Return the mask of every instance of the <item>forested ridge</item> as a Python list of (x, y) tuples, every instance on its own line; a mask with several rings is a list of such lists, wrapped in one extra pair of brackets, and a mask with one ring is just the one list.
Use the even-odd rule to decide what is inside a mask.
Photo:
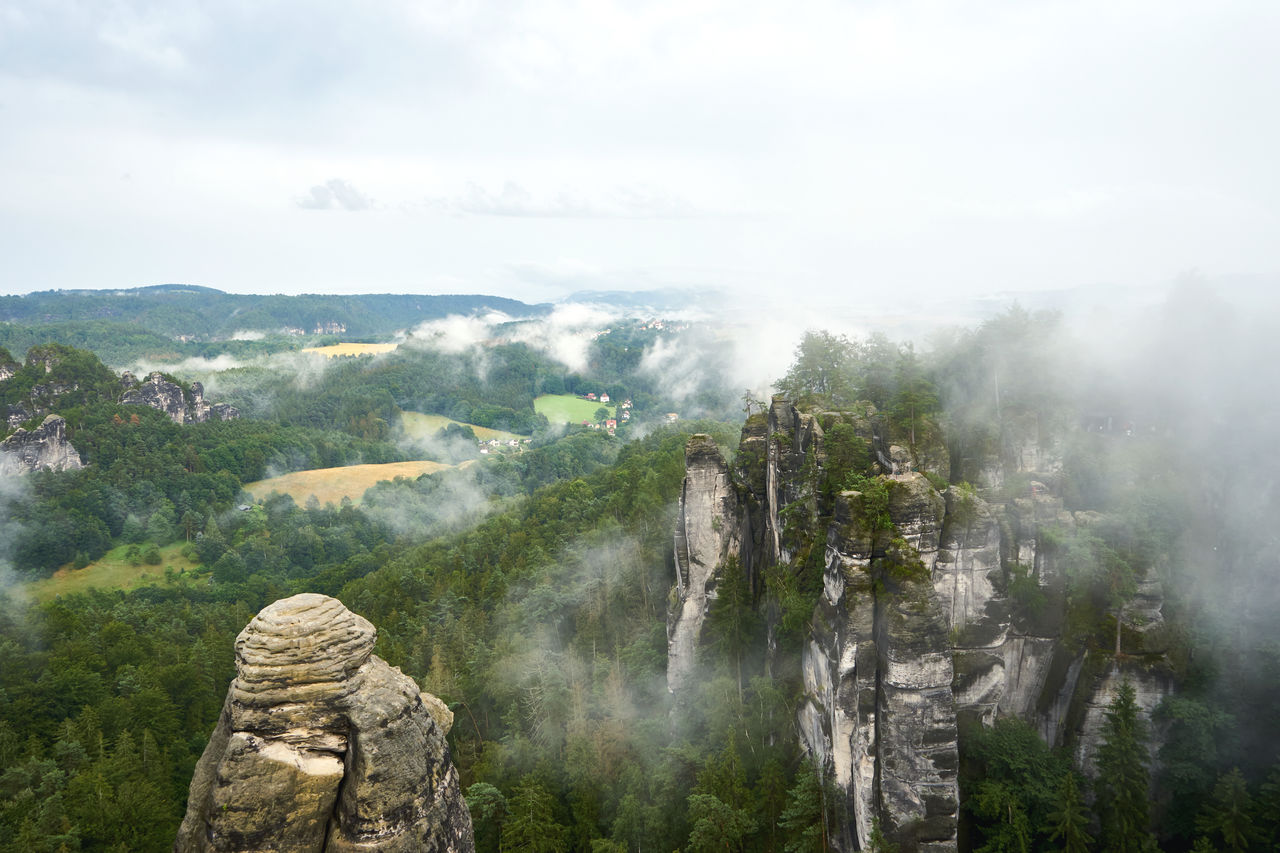
[[(705, 434), (732, 458), (742, 423), (764, 404), (729, 388), (703, 389), (707, 409), (739, 411), (737, 421), (681, 421), (634, 440), (581, 431), (558, 434), (532, 412), (535, 395), (609, 386), (654, 413), (669, 406), (662, 382), (639, 374), (640, 332), (599, 340), (585, 376), (519, 345), (448, 355), (427, 351), (345, 361), (305, 386), (254, 369), (227, 377), (227, 397), (252, 416), (238, 421), (177, 425), (160, 413), (93, 395), (115, 378), (89, 353), (63, 353), (76, 390), (59, 405), (85, 470), (31, 475), (14, 487), (4, 521), (17, 581), (95, 559), (115, 544), (182, 545), (201, 567), (133, 591), (98, 591), (34, 603), (12, 584), (0, 621), (0, 850), (166, 850), (182, 816), (188, 784), (234, 673), (232, 639), (260, 607), (298, 591), (332, 594), (378, 627), (377, 653), (448, 703), (456, 718), (450, 738), (482, 849), (824, 851), (834, 822), (848, 819), (800, 748), (794, 718), (800, 688), (799, 651), (821, 589), (825, 527), (795, 513), (795, 559), (756, 582), (724, 585), (712, 606), (698, 689), (674, 707), (665, 680), (674, 519), (689, 435)], [(859, 341), (820, 331), (806, 336), (776, 389), (812, 412), (867, 412), (918, 459), (947, 461), (929, 476), (999, 501), (1033, 488), (1017, 475), (984, 485), (981, 472), (1058, 439), (1065, 465), (1057, 488), (1072, 509), (1099, 513), (1097, 526), (1052, 543), (1072, 567), (1065, 635), (1100, 661), (1113, 653), (1119, 613), (1148, 572), (1164, 577), (1176, 694), (1147, 719), (1124, 689), (1108, 712), (1096, 767), (1078, 767), (1017, 718), (966, 731), (961, 741), (962, 844), (976, 850), (1267, 850), (1280, 841), (1280, 764), (1258, 744), (1275, 743), (1274, 648), (1215, 631), (1200, 602), (1177, 596), (1179, 578), (1194, 571), (1179, 546), (1199, 488), (1168, 467), (1167, 409), (1149, 419), (1161, 428), (1138, 437), (1094, 428), (1096, 413), (1116, 410), (1079, 389), (1059, 358), (1060, 320), (1015, 309), (923, 352), (878, 336)], [(534, 435), (530, 450), (473, 467), (379, 485), (360, 506), (299, 506), (285, 496), (252, 504), (240, 488), (270, 471), (401, 459), (393, 428), (397, 412), (412, 409)], [(849, 417), (827, 418), (827, 458), (813, 505), (828, 513), (838, 492), (857, 487), (875, 513), (875, 456)], [(1041, 589), (1014, 588), (1030, 619), (1039, 611)], [(437, 513), (447, 503), (463, 503), (466, 517)], [(415, 527), (387, 513), (412, 507)], [(29, 396), (35, 380), (21, 379), (11, 393)], [(991, 377), (999, 376), (999, 402), (991, 406)]]

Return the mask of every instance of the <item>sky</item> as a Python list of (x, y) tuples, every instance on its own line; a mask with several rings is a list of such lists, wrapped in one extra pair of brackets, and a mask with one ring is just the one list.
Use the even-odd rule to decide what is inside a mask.
[(554, 300), (579, 289), (704, 288), (790, 300), (913, 305), (942, 298), (1087, 286), (1152, 287), (1196, 269), (1207, 276), (1280, 274), (1280, 94), (1280, 3), (1219, 0), (987, 0), (983, 2), (682, 0), (653, 2), (328, 0), (0, 0), (0, 293), (181, 282), (255, 293), (350, 292), (490, 293), (532, 301)]

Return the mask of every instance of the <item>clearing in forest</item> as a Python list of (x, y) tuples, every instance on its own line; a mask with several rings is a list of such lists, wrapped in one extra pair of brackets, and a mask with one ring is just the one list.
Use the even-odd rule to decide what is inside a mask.
[[(188, 560), (181, 553), (185, 540), (159, 549), (161, 558), (158, 565), (143, 564), (133, 565), (126, 554), (131, 546), (125, 545), (114, 548), (98, 560), (80, 569), (74, 569), (69, 565), (60, 569), (51, 576), (25, 585), (25, 592), (37, 601), (45, 601), (60, 595), (83, 592), (91, 588), (104, 589), (131, 589), (163, 581), (166, 568), (171, 568), (176, 572), (194, 569), (199, 565)], [(136, 546), (145, 554), (148, 545)]]
[(452, 424), (470, 427), (479, 440), (486, 441), (493, 439), (504, 442), (511, 440), (520, 440), (528, 437), (512, 433), (453, 420), (442, 415), (411, 412), (402, 412), (401, 423), (406, 436), (416, 440), (429, 439), (446, 426)]
[(434, 461), (420, 460), (392, 463), (355, 465), (295, 472), (246, 484), (244, 489), (259, 500), (274, 492), (290, 495), (299, 506), (303, 506), (309, 496), (314, 495), (322, 506), (330, 502), (337, 504), (346, 496), (354, 503), (359, 503), (365, 491), (379, 481), (405, 477), (414, 478), (425, 473), (432, 473), (452, 466)]
[(302, 352), (322, 355), (328, 358), (343, 356), (355, 356), (369, 354), (379, 354), (394, 351), (399, 344), (391, 343), (339, 343), (330, 346), (303, 348)]
[[(584, 399), (573, 395), (542, 395), (534, 399), (534, 407), (537, 412), (544, 415), (550, 423), (580, 423), (583, 421), (596, 422), (595, 413), (603, 404), (596, 401)], [(613, 405), (603, 405), (610, 411), (610, 417), (614, 417), (617, 411)]]

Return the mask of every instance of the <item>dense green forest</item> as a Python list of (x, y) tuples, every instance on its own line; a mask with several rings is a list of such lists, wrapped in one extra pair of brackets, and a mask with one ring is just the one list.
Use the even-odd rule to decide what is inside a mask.
[(205, 340), (215, 337), (227, 337), (240, 330), (272, 331), (290, 327), (307, 334), (341, 331), (352, 336), (383, 335), (402, 330), (424, 321), (456, 314), (467, 315), (482, 311), (499, 311), (516, 318), (544, 313), (548, 306), (533, 306), (503, 297), (472, 295), (252, 295), (227, 293), (203, 286), (173, 284), (118, 290), (46, 291), (17, 296), (0, 296), (0, 321), (25, 326), (91, 322), (130, 323), (151, 333), (173, 339), (183, 335)]
[[(454, 355), (419, 349), (338, 363), (306, 384), (256, 368), (230, 372), (225, 397), (250, 415), (242, 420), (178, 426), (156, 411), (119, 405), (94, 393), (115, 379), (91, 354), (62, 350), (60, 381), (81, 386), (58, 405), (87, 468), (5, 482), (3, 526), (14, 576), (0, 617), (0, 850), (167, 850), (182, 816), (189, 781), (234, 672), (232, 639), (263, 605), (301, 590), (334, 595), (379, 628), (377, 652), (448, 703), (456, 717), (450, 739), (482, 850), (637, 851), (822, 851), (843, 814), (795, 736), (799, 652), (821, 587), (823, 523), (796, 526), (796, 558), (757, 584), (729, 584), (712, 605), (703, 677), (693, 695), (674, 705), (664, 683), (673, 522), (688, 436), (705, 432), (732, 457), (744, 415), (741, 391), (703, 385), (699, 405), (723, 418), (653, 428), (640, 439), (548, 430), (532, 412), (532, 397), (601, 385), (634, 397), (640, 413), (675, 405), (663, 378), (645, 375), (638, 355), (658, 338), (636, 327), (596, 341), (587, 374), (572, 372), (529, 347), (512, 343)], [(813, 412), (876, 412), (891, 439), (925, 458), (950, 460), (935, 485), (962, 484), (992, 500), (1029, 487), (1025, 482), (982, 483), (982, 473), (1029, 443), (1062, 441), (1064, 466), (1058, 488), (1071, 508), (1105, 514), (1106, 522), (1055, 543), (1075, 568), (1066, 591), (1068, 641), (1106, 656), (1135, 577), (1158, 571), (1169, 585), (1166, 619), (1180, 689), (1148, 720), (1125, 689), (1108, 711), (1096, 767), (1077, 767), (1016, 718), (967, 730), (961, 740), (964, 842), (974, 850), (1268, 850), (1280, 842), (1280, 767), (1276, 756), (1278, 644), (1220, 629), (1209, 604), (1186, 596), (1200, 556), (1186, 541), (1213, 522), (1198, 498), (1218, 471), (1174, 467), (1182, 437), (1163, 428), (1177, 414), (1148, 382), (1144, 397), (1072, 381), (1072, 348), (1059, 317), (1014, 309), (921, 351), (879, 336), (857, 341), (826, 332), (810, 332), (777, 389)], [(360, 506), (301, 506), (279, 495), (253, 505), (240, 488), (270, 471), (402, 459), (391, 424), (400, 410), (432, 412), (536, 435), (524, 453), (374, 488)], [(179, 542), (201, 567), (130, 592), (104, 590), (30, 603), (20, 581), (94, 559), (114, 544), (162, 545)], [(872, 449), (839, 417), (830, 417), (824, 481), (814, 485), (821, 514), (839, 490), (856, 485), (874, 497)], [(1099, 413), (1160, 427), (1138, 444), (1093, 427)], [(18, 376), (10, 394), (29, 397), (35, 382)], [(1036, 612), (1038, 590), (1024, 586), (1026, 610)]]

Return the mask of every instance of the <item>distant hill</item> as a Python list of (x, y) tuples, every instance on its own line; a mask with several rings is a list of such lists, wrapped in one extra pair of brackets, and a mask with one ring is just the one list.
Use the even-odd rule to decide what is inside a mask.
[(548, 312), (551, 306), (526, 304), (517, 300), (485, 295), (403, 295), (381, 294), (347, 295), (252, 295), (227, 293), (206, 287), (178, 283), (119, 290), (61, 290), (0, 297), (0, 322), (45, 326), (93, 322), (124, 323), (173, 339), (206, 340), (231, 336), (238, 332), (272, 332), (284, 330), (305, 334), (340, 334), (351, 338), (384, 335), (425, 321), (450, 315), (499, 311), (514, 317), (537, 316)]

